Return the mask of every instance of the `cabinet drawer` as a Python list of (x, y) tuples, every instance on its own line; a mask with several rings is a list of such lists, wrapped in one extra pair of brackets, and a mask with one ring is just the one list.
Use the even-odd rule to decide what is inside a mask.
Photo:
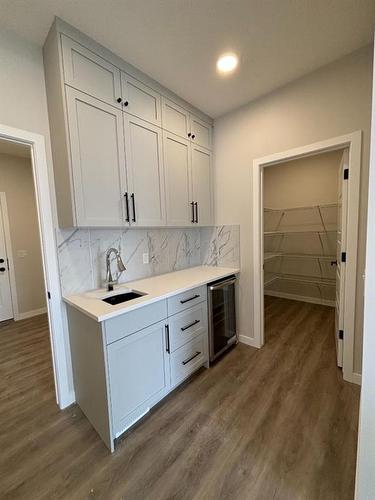
[(121, 97), (121, 92), (120, 73), (119, 69), (73, 40), (63, 35), (61, 36), (62, 46), (64, 77), (66, 83), (90, 95), (121, 109), (122, 107), (118, 101)]
[(207, 333), (207, 302), (201, 302), (201, 303), (177, 314), (170, 318), (169, 323), (170, 349), (172, 352), (179, 348), (188, 342), (201, 334)]
[(191, 341), (171, 354), (170, 359), (171, 381), (172, 388), (173, 387), (180, 383), (202, 365), (206, 360), (206, 348), (205, 344), (206, 340), (204, 335), (200, 335), (199, 337)]
[(118, 340), (144, 328), (165, 319), (167, 316), (167, 307), (166, 300), (162, 300), (155, 303), (141, 307), (135, 310), (105, 321), (104, 324), (106, 344), (110, 344)]
[(168, 299), (168, 316), (170, 316), (184, 310), (189, 308), (199, 303), (207, 300), (207, 288), (206, 284), (201, 286), (187, 291), (172, 297)]

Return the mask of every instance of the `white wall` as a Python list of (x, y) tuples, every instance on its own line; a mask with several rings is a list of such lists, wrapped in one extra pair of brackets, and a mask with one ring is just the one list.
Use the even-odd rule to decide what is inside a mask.
[(291, 161), (285, 162), (281, 164), (264, 168), (263, 181), (263, 193), (264, 207), (269, 208), (288, 208), (337, 203), (338, 195), (338, 172), (342, 155), (342, 151), (332, 151), (334, 152), (325, 153)]
[(375, 291), (375, 214), (375, 75), (374, 73), (373, 92), (372, 115), (371, 150), (368, 204), (367, 235), (366, 277), (365, 290), (363, 366), (360, 408), (359, 436), (357, 464), (356, 495), (356, 500), (372, 500), (375, 496), (375, 419)]
[(325, 67), (215, 121), (215, 215), (217, 224), (241, 224), (241, 264), (239, 330), (242, 335), (254, 336), (251, 318), (253, 313), (252, 252), (252, 216), (251, 203), (252, 181), (252, 161), (257, 158), (355, 131), (359, 129), (363, 130), (363, 142), (359, 240), (359, 252), (357, 286), (355, 358), (355, 371), (361, 371), (363, 300), (363, 284), (362, 275), (364, 267), (368, 176), (372, 63), (372, 47), (368, 46), (336, 62)]
[[(10, 234), (14, 266), (18, 308), (18, 313), (27, 313), (47, 307), (46, 306), (40, 239), (39, 234), (37, 212), (31, 161), (30, 158), (24, 158), (0, 153), (0, 190), (6, 194), (8, 213), (10, 225)], [(27, 255), (19, 256), (19, 250), (26, 251)]]
[[(54, 217), (56, 222), (55, 197), (53, 179), (53, 172), (46, 98), (42, 50), (25, 41), (2, 28), (0, 32), (0, 66), (1, 70), (0, 83), (0, 123), (6, 125), (40, 134), (45, 137), (47, 159), (49, 170), (49, 181), (51, 188), (51, 197), (53, 205)], [(67, 364), (66, 369), (66, 383), (70, 396), (66, 394), (66, 402), (74, 395), (68, 335), (66, 327), (64, 334)]]

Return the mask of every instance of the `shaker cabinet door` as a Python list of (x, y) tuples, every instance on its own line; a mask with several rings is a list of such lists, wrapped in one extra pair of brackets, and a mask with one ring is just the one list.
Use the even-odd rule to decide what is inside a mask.
[(191, 139), (194, 144), (201, 146), (210, 150), (212, 146), (212, 126), (194, 115), (190, 115), (190, 125)]
[(66, 92), (71, 159), (72, 181), (73, 187), (77, 226), (119, 226), (124, 224), (124, 216), (123, 195), (126, 190), (125, 163), (122, 112), (113, 107), (74, 89), (66, 87)]
[(191, 164), (192, 186), (192, 195), (193, 199), (196, 204), (196, 208), (195, 219), (198, 225), (211, 225), (213, 221), (212, 186), (212, 153), (209, 151), (196, 145), (192, 144), (191, 151)]
[(131, 225), (144, 226), (161, 226), (166, 225), (164, 171), (162, 149), (162, 129), (130, 115), (124, 113), (124, 124), (127, 172), (129, 191), (130, 219)]
[(141, 82), (123, 72), (121, 74), (121, 79), (123, 102), (123, 107), (124, 111), (156, 125), (161, 125), (161, 98), (160, 94)]
[(64, 79), (65, 83), (69, 85), (105, 102), (121, 109), (121, 93), (120, 70), (110, 63), (81, 45), (70, 38), (62, 35), (62, 51), (63, 59)]
[(168, 132), (164, 132), (163, 139), (164, 160), (166, 184), (166, 202), (167, 224), (173, 226), (191, 226), (193, 217), (192, 210), (191, 186), (189, 170), (190, 162), (190, 143), (189, 141)]

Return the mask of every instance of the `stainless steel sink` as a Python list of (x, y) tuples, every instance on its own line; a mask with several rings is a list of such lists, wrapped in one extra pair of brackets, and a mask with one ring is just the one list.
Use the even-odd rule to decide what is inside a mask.
[(109, 304), (114, 305), (115, 305), (129, 301), (140, 297), (145, 295), (147, 294), (143, 293), (133, 290), (131, 290), (123, 293), (119, 293), (112, 295), (109, 296), (102, 299), (101, 300)]

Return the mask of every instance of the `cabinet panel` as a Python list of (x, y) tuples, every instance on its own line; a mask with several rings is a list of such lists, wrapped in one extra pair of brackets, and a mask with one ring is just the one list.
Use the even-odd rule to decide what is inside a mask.
[(166, 225), (165, 205), (164, 174), (162, 152), (162, 133), (161, 129), (149, 123), (132, 116), (124, 114), (127, 169), (129, 189), (129, 192), (135, 196), (130, 200), (131, 224), (141, 226), (155, 226)]
[(144, 84), (123, 72), (121, 74), (121, 80), (124, 109), (126, 112), (157, 125), (161, 125), (161, 98), (160, 94)]
[(207, 301), (205, 301), (175, 315), (169, 319), (170, 350), (173, 352), (180, 347), (199, 335), (204, 333), (207, 338)]
[(190, 115), (190, 131), (192, 135), (192, 141), (196, 144), (208, 149), (212, 148), (212, 129), (211, 125), (203, 121), (194, 115)]
[(76, 42), (63, 35), (61, 36), (63, 57), (64, 77), (65, 83), (119, 108), (121, 108), (121, 104), (116, 101), (121, 97), (120, 73), (119, 69)]
[(189, 376), (203, 364), (207, 360), (206, 345), (207, 341), (202, 334), (200, 336), (181, 347), (171, 354), (170, 359), (171, 381), (172, 388), (180, 383)]
[(112, 418), (116, 434), (124, 430), (167, 393), (170, 383), (169, 371), (168, 366), (169, 360), (165, 344), (165, 322), (160, 322), (114, 343), (108, 346), (107, 350), (108, 362), (109, 382), (111, 394)]
[(203, 285), (171, 297), (167, 299), (168, 315), (169, 316), (173, 315), (179, 312), (189, 308), (201, 302), (207, 302), (207, 286)]
[(166, 205), (167, 221), (168, 225), (177, 226), (190, 226), (192, 222), (191, 189), (190, 177), (189, 173), (190, 169), (190, 141), (184, 139), (168, 132), (164, 132), (163, 137), (163, 143), (164, 161), (166, 184)]
[(191, 164), (192, 176), (192, 183), (193, 199), (197, 204), (197, 212), (196, 217), (198, 220), (198, 225), (208, 225), (212, 224), (213, 215), (212, 198), (212, 156), (211, 152), (192, 144), (191, 152), (192, 156)]
[(66, 87), (68, 119), (76, 217), (77, 226), (117, 226), (122, 225), (124, 220), (122, 195), (126, 190), (124, 171), (125, 160), (124, 155), (122, 112), (102, 102), (72, 88)]
[(189, 117), (189, 113), (185, 109), (166, 98), (162, 97), (162, 118), (163, 128), (168, 131), (187, 139), (190, 127)]

